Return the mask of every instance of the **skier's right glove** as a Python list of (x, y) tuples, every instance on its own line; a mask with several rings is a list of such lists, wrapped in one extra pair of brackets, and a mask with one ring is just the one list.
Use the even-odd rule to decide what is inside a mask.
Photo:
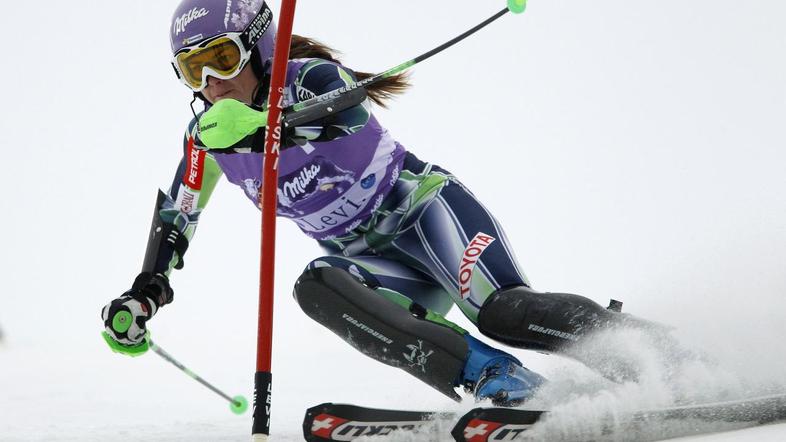
[(102, 334), (107, 343), (113, 351), (131, 356), (137, 356), (146, 352), (149, 347), (147, 337), (146, 321), (154, 315), (160, 307), (171, 302), (173, 298), (173, 291), (169, 285), (168, 278), (164, 275), (145, 272), (140, 274), (136, 279), (131, 289), (105, 306), (102, 311), (102, 318), (106, 329)]
[(217, 150), (223, 152), (236, 152), (253, 151), (263, 149), (264, 143), (265, 127), (267, 123), (268, 110), (260, 111), (234, 99), (224, 99), (218, 101), (200, 116), (198, 124), (199, 131), (198, 135), (199, 143), (210, 150)]

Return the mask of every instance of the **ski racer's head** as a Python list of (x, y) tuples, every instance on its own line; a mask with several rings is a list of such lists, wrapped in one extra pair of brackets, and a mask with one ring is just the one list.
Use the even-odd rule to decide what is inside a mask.
[(222, 98), (231, 98), (250, 103), (266, 68), (265, 64), (272, 58), (276, 30), (272, 12), (263, 0), (181, 0), (173, 15), (170, 32), (170, 39), (173, 57), (172, 63), (179, 79), (195, 93), (212, 103)]

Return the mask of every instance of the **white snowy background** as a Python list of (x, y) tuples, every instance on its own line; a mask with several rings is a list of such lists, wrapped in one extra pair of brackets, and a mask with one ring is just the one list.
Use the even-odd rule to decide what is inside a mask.
[[(530, 279), (537, 289), (580, 293), (604, 304), (611, 298), (624, 300), (626, 311), (677, 327), (677, 335), (716, 358), (717, 365), (691, 367), (678, 379), (690, 396), (712, 397), (785, 385), (786, 299), (786, 4), (776, 0), (701, 0), (660, 2), (532, 0), (525, 15), (506, 17), (466, 41), (413, 69), (414, 88), (378, 115), (395, 137), (423, 159), (437, 163), (456, 173), (501, 220)], [(152, 353), (133, 360), (110, 352), (101, 338), (100, 307), (129, 287), (141, 264), (157, 187), (168, 187), (180, 156), (183, 129), (190, 118), (189, 91), (175, 79), (169, 61), (168, 27), (175, 0), (5, 2), (0, 20), (5, 40), (1, 68), (0, 146), (3, 152), (0, 278), (0, 441), (233, 441), (249, 439), (251, 416), (233, 416), (224, 402)], [(255, 356), (259, 214), (239, 190), (222, 182), (203, 216), (183, 270), (174, 274), (175, 301), (149, 323), (156, 341), (194, 371), (231, 393), (251, 395)], [(302, 313), (289, 293), (303, 266), (321, 251), (291, 223), (279, 223), (275, 313), (273, 433), (279, 441), (299, 440), (304, 409), (322, 402), (349, 402), (384, 408), (462, 408), (403, 372), (365, 358)], [(343, 51), (347, 66), (379, 72), (432, 48), (503, 8), (502, 2), (338, 1), (302, 0), (298, 5), (294, 32), (317, 38)], [(545, 438), (566, 437), (592, 423), (592, 412), (659, 405), (669, 388), (655, 381), (592, 393), (598, 376), (563, 358), (510, 349), (527, 364), (554, 381), (553, 400), (562, 395), (571, 411)], [(691, 439), (786, 441), (786, 424)], [(449, 318), (469, 327), (455, 310)]]

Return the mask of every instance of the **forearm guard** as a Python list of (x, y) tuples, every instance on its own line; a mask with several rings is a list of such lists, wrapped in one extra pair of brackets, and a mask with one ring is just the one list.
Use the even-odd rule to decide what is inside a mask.
[(173, 224), (165, 222), (161, 219), (160, 212), (161, 208), (166, 198), (166, 194), (159, 189), (157, 199), (154, 211), (144, 260), (142, 270), (143, 273), (158, 274), (166, 275), (169, 270), (169, 264), (175, 257), (177, 261), (174, 268), (181, 269), (184, 263), (183, 258), (189, 244), (188, 240), (182, 232)]

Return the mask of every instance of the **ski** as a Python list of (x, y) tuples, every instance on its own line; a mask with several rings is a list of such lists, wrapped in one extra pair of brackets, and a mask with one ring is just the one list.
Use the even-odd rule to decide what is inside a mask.
[(451, 434), (456, 442), (466, 442), (507, 441), (514, 440), (522, 433), (538, 422), (548, 412), (541, 410), (527, 410), (507, 408), (475, 408), (462, 416), (452, 429)]
[(393, 431), (417, 432), (424, 427), (441, 419), (452, 421), (455, 417), (454, 413), (374, 409), (359, 406), (343, 404), (324, 403), (307, 409), (303, 425), (304, 439), (309, 442), (342, 441), (351, 441), (360, 437), (389, 435)]
[[(610, 416), (604, 426), (613, 432), (615, 428), (626, 432), (646, 425), (669, 421), (696, 420), (707, 422), (749, 423), (753, 425), (759, 425), (786, 420), (786, 393), (746, 399), (668, 407), (657, 409), (632, 412), (627, 415)], [(461, 417), (451, 432), (456, 442), (483, 442), (515, 440), (530, 427), (551, 413), (543, 411), (502, 408), (476, 408)]]
[[(305, 439), (310, 442), (351, 441), (360, 437), (389, 435), (392, 431), (402, 431), (416, 433), (420, 431), (442, 431), (439, 421), (451, 423), (458, 418), (450, 434), (456, 442), (486, 442), (515, 441), (524, 437), (528, 429), (543, 419), (551, 415), (550, 411), (492, 407), (472, 409), (459, 418), (455, 413), (373, 409), (354, 405), (326, 403), (311, 408), (307, 411), (303, 426)], [(753, 425), (761, 425), (786, 420), (786, 394), (776, 394), (766, 396), (728, 401), (676, 406), (632, 412), (626, 415), (608, 416), (608, 421), (604, 426), (610, 431), (628, 431), (634, 428), (662, 422), (686, 420), (697, 420), (709, 423), (745, 423)]]

